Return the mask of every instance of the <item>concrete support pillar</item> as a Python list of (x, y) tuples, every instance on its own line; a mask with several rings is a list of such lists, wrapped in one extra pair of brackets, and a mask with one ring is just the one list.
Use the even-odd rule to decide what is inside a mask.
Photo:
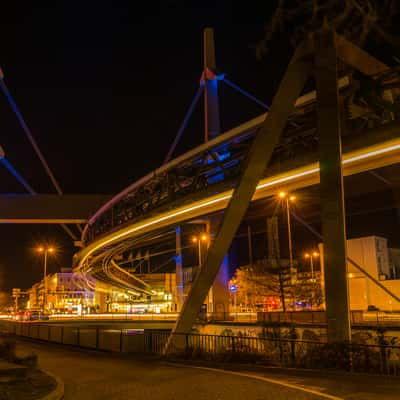
[(182, 249), (181, 236), (181, 227), (175, 227), (176, 245), (176, 251), (175, 255), (176, 267), (176, 297), (177, 311), (180, 312), (182, 308), (184, 300), (184, 290), (183, 267)]
[(317, 94), (318, 131), (319, 139), (320, 167), (320, 184), (322, 231), (324, 248), (325, 290), (328, 332), (328, 342), (334, 342), (350, 341), (351, 336), (350, 328), (347, 272), (347, 251), (342, 169), (341, 160), (341, 130), (339, 97), (337, 85), (337, 58), (335, 33), (328, 29), (315, 33), (315, 74)]
[[(224, 317), (229, 310), (229, 292), (228, 288), (229, 262), (228, 254), (226, 254), (222, 262), (219, 270), (210, 289), (207, 297), (208, 299), (208, 311), (214, 313), (214, 317), (220, 319)], [(218, 230), (221, 220), (221, 216), (217, 215), (207, 221), (206, 227), (207, 233), (212, 239)]]
[(229, 260), (228, 255), (226, 255), (223, 260), (218, 273), (210, 290), (209, 297), (211, 293), (212, 299), (212, 311), (217, 319), (225, 319), (229, 310), (229, 301), (228, 282), (229, 270), (228, 272)]
[(107, 293), (102, 291), (95, 291), (95, 302), (99, 307), (98, 311), (101, 313), (103, 313), (107, 311), (107, 302), (106, 304)]

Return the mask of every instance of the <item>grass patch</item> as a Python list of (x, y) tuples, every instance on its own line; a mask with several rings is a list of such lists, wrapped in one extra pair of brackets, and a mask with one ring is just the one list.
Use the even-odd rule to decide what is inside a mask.
[(7, 382), (0, 382), (0, 400), (34, 400), (39, 399), (48, 394), (56, 388), (57, 382), (52, 377), (37, 369), (29, 370), (27, 377), (22, 379), (14, 379)]

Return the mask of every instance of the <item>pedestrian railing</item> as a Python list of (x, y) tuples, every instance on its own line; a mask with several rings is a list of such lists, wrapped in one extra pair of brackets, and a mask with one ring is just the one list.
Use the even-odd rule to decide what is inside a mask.
[[(3, 321), (3, 326), (9, 334), (50, 342), (78, 346), (84, 348), (116, 352), (157, 354), (172, 358), (191, 360), (210, 360), (224, 362), (235, 362), (256, 363), (273, 366), (307, 368), (332, 369), (388, 375), (400, 375), (400, 346), (365, 344), (345, 343), (330, 344), (323, 342), (281, 338), (241, 336), (208, 335), (195, 333), (187, 334), (175, 334), (169, 339), (170, 331), (159, 331), (140, 329), (111, 329), (96, 327), (84, 327), (23, 322), (21, 323)], [(164, 351), (169, 340), (168, 351)]]

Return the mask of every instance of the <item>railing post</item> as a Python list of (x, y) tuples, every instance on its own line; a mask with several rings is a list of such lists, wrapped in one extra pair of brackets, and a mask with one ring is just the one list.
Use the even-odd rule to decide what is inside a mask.
[(189, 353), (189, 335), (187, 332), (185, 335), (185, 357), (187, 360)]
[(283, 356), (283, 349), (282, 342), (281, 338), (277, 339), (279, 340), (279, 344), (280, 356), (281, 366), (285, 366), (283, 364), (284, 357)]
[(349, 348), (349, 372), (352, 373), (354, 372), (353, 359), (353, 345), (350, 341), (348, 344)]
[(152, 346), (153, 339), (152, 341), (153, 337), (153, 332), (151, 331), (146, 333), (148, 333), (148, 348), (150, 353), (154, 352), (152, 351), (152, 347), (153, 345)]
[(121, 327), (120, 334), (120, 352), (122, 352), (123, 346), (123, 330)]
[(295, 350), (296, 344), (295, 340), (291, 340), (290, 344), (291, 346), (291, 356), (292, 366), (296, 365), (295, 364)]

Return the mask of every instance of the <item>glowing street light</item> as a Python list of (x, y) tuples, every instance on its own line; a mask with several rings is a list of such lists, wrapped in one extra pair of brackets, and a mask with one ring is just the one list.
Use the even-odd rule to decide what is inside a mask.
[(311, 254), (309, 253), (305, 253), (304, 257), (307, 259), (310, 259), (311, 275), (311, 280), (314, 281), (314, 275), (313, 260), (314, 256), (315, 258), (319, 257), (319, 253), (315, 251), (314, 250)]
[(36, 250), (40, 253), (43, 253), (44, 255), (44, 285), (43, 304), (43, 309), (46, 309), (47, 307), (46, 297), (47, 293), (47, 283), (46, 279), (47, 271), (47, 257), (48, 253), (52, 253), (56, 251), (55, 250), (53, 247), (45, 247), (41, 246)]
[(201, 267), (202, 263), (202, 244), (208, 244), (209, 238), (209, 237), (207, 234), (203, 233), (198, 236), (193, 236), (192, 238), (192, 242), (198, 244), (198, 264), (199, 268)]
[(287, 193), (283, 191), (282, 190), (279, 194), (279, 198), (283, 201), (285, 202), (286, 210), (287, 221), (288, 231), (288, 236), (289, 256), (289, 260), (290, 272), (293, 282), (293, 271), (294, 269), (292, 243), (291, 225), (290, 214), (290, 202), (294, 202), (296, 200), (296, 196), (292, 195), (290, 195)]

